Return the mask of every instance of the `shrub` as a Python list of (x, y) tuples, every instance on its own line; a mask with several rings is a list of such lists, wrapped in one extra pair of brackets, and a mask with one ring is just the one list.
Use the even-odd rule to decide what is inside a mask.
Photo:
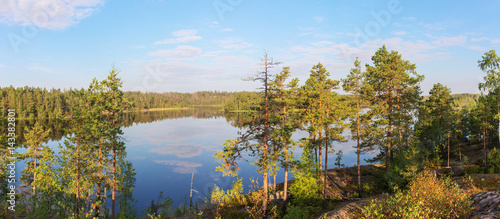
[(395, 194), (381, 201), (373, 201), (364, 208), (363, 212), (366, 218), (456, 218), (468, 217), (473, 210), (472, 203), (469, 199), (469, 194), (464, 192), (459, 189), (457, 184), (453, 182), (448, 178), (436, 179), (430, 171), (424, 171), (417, 175), (410, 183), (409, 189), (405, 191), (398, 190)]
[(316, 168), (312, 154), (309, 150), (305, 150), (303, 154), (300, 158), (300, 163), (293, 169), (294, 183), (290, 187), (290, 193), (293, 198), (287, 207), (285, 218), (308, 218), (320, 211), (325, 203), (320, 194), (321, 188), (321, 184), (318, 183), (318, 175), (316, 171)]
[(489, 169), (489, 173), (500, 173), (500, 150), (497, 150), (497, 148), (495, 148), (489, 151), (491, 152), (488, 153)]
[(482, 173), (484, 169), (477, 165), (471, 165), (467, 166), (465, 170), (465, 174), (471, 174)]
[(309, 218), (313, 213), (314, 215), (315, 211), (314, 209), (309, 209), (309, 207), (301, 207), (293, 205), (289, 205), (287, 208), (287, 213), (284, 217), (284, 219), (298, 219)]
[(293, 170), (294, 182), (290, 188), (290, 193), (297, 202), (303, 202), (307, 200), (312, 200), (320, 198), (320, 193), (321, 186), (318, 182), (318, 175), (316, 171), (314, 161), (311, 153), (305, 150), (303, 155), (300, 157), (301, 161), (299, 165)]
[(172, 199), (163, 195), (163, 191), (160, 191), (156, 204), (153, 199), (151, 202), (151, 205), (145, 209), (144, 209), (142, 213), (150, 218), (159, 218), (168, 216), (171, 209), (171, 207), (173, 203)]
[(243, 185), (241, 177), (237, 177), (237, 180), (233, 182), (231, 189), (226, 191), (222, 189), (215, 185), (212, 191), (209, 199), (211, 204), (216, 207), (214, 213), (216, 217), (233, 218), (235, 217), (234, 214), (239, 214), (239, 212), (236, 212), (235, 209), (242, 206), (246, 204), (246, 200), (244, 195), (242, 194), (243, 190)]
[(227, 205), (238, 206), (244, 205), (245, 203), (245, 199), (243, 194), (242, 196), (243, 188), (242, 177), (237, 177), (237, 180), (233, 182), (231, 189), (227, 191), (225, 191), (217, 186), (215, 185), (214, 184), (214, 188), (211, 193), (210, 199), (210, 203), (215, 205), (219, 207), (223, 207)]

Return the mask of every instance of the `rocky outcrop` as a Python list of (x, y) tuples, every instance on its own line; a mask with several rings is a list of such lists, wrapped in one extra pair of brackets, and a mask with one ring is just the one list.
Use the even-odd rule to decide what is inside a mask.
[(366, 204), (363, 202), (351, 202), (344, 204), (340, 205), (333, 210), (326, 213), (318, 218), (319, 219), (355, 219), (360, 218), (361, 215), (362, 217), (362, 207)]
[(486, 218), (493, 219), (500, 218), (500, 191), (491, 191), (487, 192), (483, 192), (472, 195), (471, 198), (473, 202), (473, 205), (475, 208), (472, 219), (473, 218)]

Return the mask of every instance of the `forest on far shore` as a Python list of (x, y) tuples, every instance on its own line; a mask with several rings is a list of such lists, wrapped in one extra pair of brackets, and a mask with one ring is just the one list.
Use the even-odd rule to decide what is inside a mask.
[[(257, 106), (262, 96), (260, 92), (250, 91), (233, 92), (219, 91), (201, 91), (190, 93), (171, 92), (157, 93), (153, 92), (125, 91), (123, 96), (133, 104), (126, 109), (133, 111), (138, 111), (148, 109), (176, 108), (209, 106), (216, 107), (223, 107), (225, 112), (242, 112), (252, 110), (253, 107)], [(6, 117), (8, 109), (16, 109), (18, 119), (24, 119), (49, 120), (59, 118), (68, 118), (74, 115), (74, 111), (80, 98), (77, 93), (82, 90), (73, 90), (75, 89), (64, 90), (52, 88), (51, 89), (36, 87), (11, 87), (0, 87), (0, 116)], [(452, 94), (454, 106), (460, 108), (472, 104), (479, 98), (480, 94)], [(428, 97), (424, 95), (424, 99)]]

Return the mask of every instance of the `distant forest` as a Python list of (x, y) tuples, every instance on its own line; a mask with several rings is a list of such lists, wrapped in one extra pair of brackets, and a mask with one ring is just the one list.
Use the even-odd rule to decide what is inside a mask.
[[(17, 88), (11, 87), (0, 87), (0, 107), (1, 117), (6, 118), (8, 108), (15, 108), (19, 119), (33, 119), (42, 120), (69, 117), (73, 116), (78, 105), (81, 100), (80, 94), (85, 90), (71, 90), (62, 91), (59, 89), (50, 89), (34, 87), (21, 87)], [(132, 111), (136, 111), (144, 109), (161, 108), (176, 108), (206, 106), (218, 106), (222, 107), (230, 97), (238, 94), (234, 92), (208, 91), (203, 91), (191, 93), (170, 92), (166, 93), (143, 93), (136, 91), (124, 92), (124, 98), (131, 102), (133, 105), (126, 110)]]
[[(11, 108), (15, 108), (20, 119), (33, 119), (42, 120), (69, 117), (73, 115), (76, 107), (80, 99), (78, 92), (84, 92), (81, 90), (71, 90), (62, 91), (59, 89), (50, 89), (34, 87), (21, 87), (17, 88), (11, 87), (0, 87), (0, 107), (1, 117), (6, 117), (7, 109)], [(224, 107), (224, 111), (229, 112), (237, 112), (248, 111), (257, 106), (260, 101), (261, 95), (259, 92), (250, 92), (202, 91), (191, 93), (170, 92), (160, 93), (132, 91), (124, 92), (124, 98), (133, 103), (128, 110), (133, 111), (137, 111), (145, 109), (162, 108), (176, 108), (206, 106), (215, 106)], [(452, 94), (453, 102), (455, 108), (460, 109), (467, 106), (471, 107), (480, 96), (479, 94)]]

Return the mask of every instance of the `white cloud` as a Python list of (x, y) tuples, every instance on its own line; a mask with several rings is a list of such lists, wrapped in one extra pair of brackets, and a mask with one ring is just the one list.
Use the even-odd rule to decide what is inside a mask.
[(154, 42), (155, 45), (164, 44), (171, 44), (182, 43), (195, 41), (200, 40), (203, 38), (200, 36), (183, 36), (183, 37), (171, 39), (167, 39), (159, 41)]
[(405, 35), (408, 33), (405, 31), (397, 31), (399, 32), (395, 32), (392, 34), (397, 35)]
[(154, 42), (155, 45), (164, 44), (169, 44), (182, 43), (195, 41), (200, 40), (203, 38), (200, 36), (196, 36), (197, 31), (189, 29), (190, 30), (180, 30), (172, 32), (172, 35), (178, 38), (168, 39), (166, 39)]
[(414, 17), (404, 17), (401, 19), (406, 20), (415, 20), (418, 18)]
[(0, 68), (6, 67), (5, 66), (5, 65), (1, 63), (0, 64)]
[(215, 40), (215, 44), (216, 43), (221, 47), (225, 49), (233, 49), (240, 50), (248, 48), (252, 46), (254, 46), (253, 45), (244, 41), (243, 39), (235, 37), (226, 37), (226, 38), (219, 40)]
[(469, 46), (468, 48), (472, 50), (479, 51), (486, 51), (489, 50), (485, 47), (481, 46)]
[(486, 37), (479, 37), (477, 38), (471, 38), (470, 41), (473, 42), (477, 42), (486, 40), (490, 40), (490, 38)]
[(320, 16), (317, 16), (313, 17), (314, 20), (319, 23), (324, 21), (325, 19), (325, 18)]
[(196, 34), (197, 32), (196, 30), (190, 29), (183, 29), (185, 30), (180, 30), (172, 32), (172, 35), (178, 37), (187, 36), (191, 36)]
[(467, 41), (468, 37), (467, 36), (459, 35), (460, 36), (448, 37), (440, 37), (436, 40), (432, 42), (434, 44), (438, 46), (449, 46), (464, 45)]
[(330, 41), (318, 41), (316, 42), (312, 42), (311, 45), (320, 47), (334, 45), (334, 43)]
[(445, 21), (445, 22), (427, 23), (419, 23), (419, 25), (427, 29), (434, 30), (444, 30), (449, 28), (458, 26), (460, 23), (456, 21)]
[(44, 67), (37, 63), (33, 63), (29, 65), (25, 68), (30, 71), (31, 71), (47, 73), (54, 73), (54, 70), (50, 69), (51, 68)]
[(12, 25), (33, 25), (40, 28), (53, 29), (64, 29), (78, 23), (83, 19), (94, 13), (104, 2), (104, 0), (74, 0), (70, 1), (66, 0), (0, 0), (0, 23), (4, 23)]
[(190, 174), (193, 172), (197, 172), (196, 169), (197, 167), (201, 167), (203, 165), (200, 163), (187, 161), (169, 160), (154, 160), (155, 163), (160, 164), (166, 165), (177, 166), (172, 170), (175, 172), (182, 174)]
[(492, 39), (490, 42), (493, 44), (500, 44), (500, 39)]
[(154, 160), (154, 162), (160, 164), (176, 166), (189, 167), (193, 168), (198, 167), (204, 166), (200, 163), (187, 161), (171, 160)]
[(230, 32), (234, 30), (235, 29), (229, 28), (225, 28), (219, 31), (224, 32)]
[(218, 50), (216, 51), (206, 52), (202, 55), (205, 57), (215, 57), (219, 55), (220, 54), (228, 52), (230, 50)]
[(193, 57), (201, 55), (201, 48), (197, 47), (189, 46), (179, 46), (174, 49), (166, 50), (158, 50), (154, 52), (150, 52), (149, 54), (150, 56), (165, 57)]
[(340, 44), (332, 46), (332, 49), (336, 49), (335, 53), (338, 60), (342, 60), (345, 62), (352, 63), (358, 56), (361, 62), (371, 63), (370, 58), (382, 45), (386, 45), (387, 49), (397, 51), (404, 56), (404, 59), (410, 59), (414, 63), (430, 59), (442, 59), (449, 58), (448, 54), (444, 53), (432, 53), (433, 50), (438, 48), (440, 46), (420, 40), (412, 41), (410, 40), (406, 41), (398, 37), (383, 40), (379, 39), (373, 40), (366, 43), (359, 47), (349, 44)]
[(151, 152), (164, 155), (167, 154), (172, 154), (178, 156), (176, 157), (185, 158), (193, 157), (201, 155), (202, 151), (201, 147), (197, 146), (192, 146), (181, 145), (183, 146), (173, 147), (169, 147), (153, 148), (148, 151)]

